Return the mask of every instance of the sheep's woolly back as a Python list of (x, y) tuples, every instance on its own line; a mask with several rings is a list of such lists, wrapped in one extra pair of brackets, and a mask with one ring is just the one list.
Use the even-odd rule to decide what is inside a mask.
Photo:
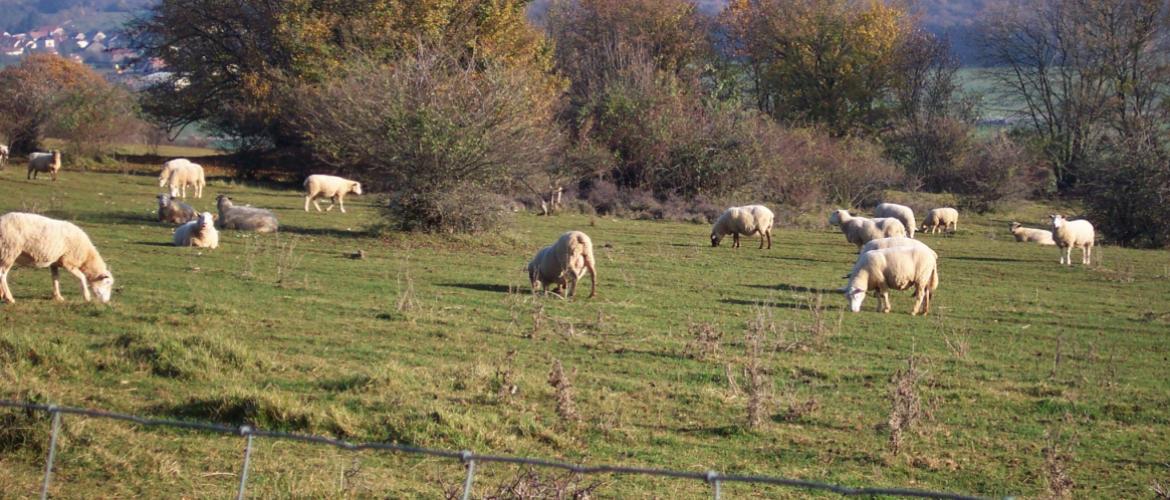
[(927, 290), (937, 289), (938, 285), (937, 258), (935, 253), (928, 248), (906, 246), (874, 250), (861, 253), (850, 275), (849, 287), (860, 291), (893, 289), (904, 290), (916, 286), (925, 286)]
[(191, 220), (197, 218), (198, 214), (193, 207), (185, 203), (180, 202), (173, 198), (167, 193), (157, 195), (158, 205), (158, 217), (160, 222), (167, 222), (181, 224)]
[(159, 187), (162, 187), (166, 185), (173, 171), (181, 168), (185, 168), (193, 163), (184, 158), (178, 158), (167, 161), (163, 165), (159, 175)]
[(360, 183), (351, 180), (336, 176), (316, 174), (308, 177), (303, 184), (306, 191), (309, 196), (319, 196), (329, 198), (345, 193), (361, 194)]
[(774, 220), (774, 213), (766, 207), (761, 205), (749, 205), (740, 207), (731, 207), (723, 212), (713, 225), (712, 230), (712, 236), (721, 237), (730, 234), (752, 235), (759, 231), (767, 231), (772, 227)]
[(31, 176), (35, 172), (50, 173), (55, 181), (57, 173), (61, 168), (61, 155), (60, 151), (55, 150), (51, 152), (34, 152), (29, 154), (28, 168), (28, 172)]
[(555, 283), (564, 284), (569, 281), (575, 281), (588, 274), (591, 278), (591, 297), (595, 292), (597, 275), (592, 243), (588, 235), (579, 231), (570, 231), (565, 233), (552, 245), (542, 248), (528, 264), (528, 272), (531, 281), (540, 283), (545, 287)]
[[(172, 196), (178, 196), (180, 188), (184, 190), (188, 186), (196, 188), (196, 197), (201, 197), (202, 189), (206, 184), (204, 171), (201, 165), (196, 164), (184, 159), (173, 160), (164, 165), (163, 174), (167, 175), (164, 181), (160, 181), (160, 186), (165, 184), (170, 188)], [(166, 165), (170, 165), (169, 170)]]
[(950, 224), (957, 223), (958, 219), (958, 210), (948, 207), (936, 208), (930, 210), (924, 222), (924, 227), (946, 226)]
[(74, 224), (49, 218), (35, 214), (13, 212), (0, 216), (0, 262), (9, 265), (13, 263), (38, 267), (45, 267), (56, 264), (67, 269), (80, 269), (90, 280), (109, 274), (106, 264), (85, 232)]
[(927, 245), (919, 240), (910, 238), (903, 236), (891, 237), (871, 240), (862, 246), (860, 253), (864, 253), (869, 251), (889, 248), (906, 247), (914, 247), (928, 250), (937, 255), (937, 253)]
[(881, 218), (875, 219), (853, 216), (844, 210), (835, 210), (829, 217), (829, 223), (838, 225), (848, 241), (860, 247), (872, 240), (883, 238), (902, 236), (906, 235), (905, 228), (899, 220), (892, 218)]
[(278, 228), (278, 222), (274, 214), (267, 210), (249, 207), (238, 207), (233, 204), (230, 198), (220, 194), (217, 198), (217, 207), (219, 214), (219, 228), (224, 229), (249, 230), (259, 232), (275, 232)]
[(914, 238), (914, 231), (916, 227), (914, 214), (911, 208), (903, 205), (891, 203), (881, 203), (874, 208), (875, 218), (893, 218), (899, 220), (910, 238)]

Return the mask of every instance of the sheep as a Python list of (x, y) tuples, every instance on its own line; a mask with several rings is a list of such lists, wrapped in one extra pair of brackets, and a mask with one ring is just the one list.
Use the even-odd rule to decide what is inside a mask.
[(219, 218), (219, 229), (249, 230), (263, 233), (274, 232), (278, 229), (278, 221), (271, 211), (250, 207), (238, 207), (233, 205), (230, 197), (221, 194), (217, 196), (217, 206)]
[(157, 196), (158, 202), (158, 220), (161, 222), (167, 222), (181, 224), (194, 219), (198, 217), (198, 214), (193, 207), (185, 203), (179, 202), (168, 194), (163, 193)]
[(58, 177), (58, 172), (61, 168), (61, 152), (57, 150), (53, 150), (47, 153), (45, 152), (34, 152), (29, 154), (28, 169), (26, 178), (31, 180), (36, 178), (38, 172), (47, 172), (51, 174), (52, 181), (56, 181)]
[(315, 198), (321, 197), (330, 198), (331, 204), (325, 211), (330, 211), (336, 202), (340, 207), (341, 213), (345, 213), (344, 198), (346, 194), (351, 193), (358, 195), (362, 194), (361, 183), (335, 176), (323, 175), (309, 175), (304, 182), (306, 193), (304, 211), (309, 212), (309, 205), (311, 201), (318, 212), (322, 211)]
[(1024, 227), (1019, 222), (1012, 222), (1010, 226), (1010, 231), (1017, 242), (1033, 242), (1045, 246), (1052, 246), (1056, 245), (1051, 231)]
[(7, 145), (0, 144), (0, 170), (7, 164), (9, 157), (9, 149)]
[(874, 250), (899, 247), (916, 247), (925, 249), (934, 252), (929, 246), (919, 240), (910, 238), (903, 236), (881, 238), (872, 240), (863, 245), (858, 254)]
[(1073, 248), (1082, 248), (1082, 265), (1090, 265), (1092, 249), (1095, 238), (1095, 231), (1091, 223), (1086, 220), (1068, 220), (1059, 214), (1051, 214), (1052, 233), (1055, 243), (1062, 251), (1060, 264), (1071, 265), (1071, 253)]
[(218, 232), (214, 226), (214, 218), (210, 212), (204, 212), (194, 220), (187, 222), (176, 229), (173, 238), (173, 242), (175, 246), (190, 246), (214, 249), (218, 247)]
[(881, 203), (875, 207), (874, 212), (875, 218), (894, 218), (901, 222), (909, 238), (914, 238), (914, 234), (917, 227), (913, 211), (911, 208), (903, 205), (891, 203)]
[(944, 232), (949, 231), (953, 232), (957, 231), (958, 210), (948, 207), (931, 209), (921, 227), (921, 231), (928, 231), (933, 234), (940, 230)]
[(164, 162), (159, 178), (159, 187), (168, 186), (172, 197), (186, 197), (186, 186), (194, 186), (196, 198), (201, 198), (203, 189), (206, 184), (204, 171), (201, 165), (193, 163), (186, 159), (180, 158)]
[(879, 296), (879, 309), (884, 313), (890, 312), (889, 289), (904, 290), (915, 286), (915, 303), (911, 315), (928, 314), (933, 293), (938, 287), (939, 277), (936, 254), (928, 249), (915, 246), (906, 246), (873, 250), (861, 254), (855, 264), (849, 276), (847, 285), (841, 289), (847, 298), (851, 311), (859, 312), (867, 290), (874, 289)]
[(587, 272), (592, 280), (589, 298), (595, 297), (597, 275), (591, 238), (581, 231), (569, 231), (560, 236), (554, 244), (540, 249), (526, 267), (534, 294), (539, 287), (548, 290), (549, 285), (556, 284), (559, 290), (564, 290), (564, 296), (571, 297), (575, 294), (576, 284)]
[(853, 216), (847, 210), (836, 210), (830, 214), (829, 221), (830, 225), (837, 225), (850, 243), (857, 245), (859, 249), (866, 243), (875, 239), (902, 236), (906, 235), (905, 226), (896, 218), (877, 218), (871, 219)]
[(765, 249), (765, 239), (769, 250), (771, 246), (771, 235), (774, 218), (773, 211), (762, 205), (749, 205), (740, 207), (731, 207), (724, 211), (714, 223), (710, 236), (712, 247), (717, 247), (725, 235), (733, 234), (733, 248), (740, 248), (740, 235), (750, 235), (758, 233), (760, 237), (760, 249)]
[(8, 283), (8, 276), (15, 265), (50, 267), (53, 283), (53, 299), (59, 301), (64, 300), (60, 292), (59, 269), (63, 268), (80, 280), (83, 296), (87, 302), (91, 300), (90, 289), (103, 304), (109, 301), (114, 280), (106, 264), (84, 231), (72, 223), (52, 219), (36, 214), (13, 212), (0, 216), (0, 302), (16, 302)]

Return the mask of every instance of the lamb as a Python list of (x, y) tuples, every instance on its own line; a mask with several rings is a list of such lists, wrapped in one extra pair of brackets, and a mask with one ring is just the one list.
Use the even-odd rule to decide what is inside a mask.
[(61, 168), (61, 152), (57, 150), (53, 150), (50, 152), (36, 152), (30, 153), (28, 164), (27, 179), (35, 179), (38, 172), (47, 172), (51, 174), (52, 181), (56, 181), (58, 177), (58, 172)]
[(533, 292), (540, 288), (547, 290), (550, 285), (556, 284), (559, 290), (564, 290), (565, 297), (572, 297), (575, 293), (577, 281), (587, 273), (591, 278), (590, 298), (595, 296), (597, 275), (591, 239), (585, 233), (578, 231), (569, 231), (560, 236), (555, 244), (542, 248), (528, 264), (527, 269)]
[(114, 280), (106, 264), (84, 231), (72, 223), (52, 219), (36, 214), (13, 212), (0, 216), (0, 302), (16, 302), (8, 284), (8, 276), (15, 265), (50, 267), (53, 283), (53, 299), (59, 301), (64, 300), (60, 292), (59, 269), (63, 268), (80, 280), (83, 296), (87, 302), (91, 300), (90, 289), (103, 304), (109, 301)]
[(157, 196), (158, 202), (158, 218), (160, 222), (167, 222), (181, 224), (194, 219), (198, 217), (198, 214), (193, 207), (185, 203), (179, 202), (168, 194), (163, 193)]
[(958, 210), (948, 207), (931, 209), (921, 227), (922, 231), (928, 231), (933, 234), (940, 230), (944, 232), (949, 231), (953, 232), (957, 231)]
[(238, 207), (233, 204), (230, 197), (220, 194), (217, 198), (217, 206), (219, 217), (219, 229), (251, 230), (262, 233), (275, 232), (278, 228), (278, 221), (271, 211), (250, 207)]
[(1033, 242), (1045, 246), (1052, 246), (1056, 245), (1051, 231), (1024, 227), (1019, 222), (1012, 222), (1010, 226), (1010, 231), (1017, 242)]
[(164, 163), (159, 178), (159, 187), (168, 186), (172, 197), (186, 197), (186, 186), (192, 186), (195, 190), (195, 198), (201, 198), (203, 189), (206, 184), (203, 168), (199, 165), (191, 162), (187, 159), (179, 158)]
[(218, 247), (218, 232), (214, 226), (214, 218), (210, 212), (202, 212), (197, 219), (187, 222), (176, 229), (173, 238), (173, 242), (175, 246), (190, 246), (214, 249)]
[(1060, 264), (1071, 265), (1071, 253), (1073, 248), (1082, 248), (1082, 265), (1090, 265), (1092, 249), (1095, 238), (1095, 231), (1091, 223), (1086, 220), (1068, 220), (1059, 214), (1051, 215), (1052, 232), (1055, 243), (1062, 251)]
[(321, 209), (316, 200), (319, 197), (330, 198), (331, 204), (325, 211), (331, 211), (335, 203), (339, 204), (341, 213), (345, 213), (344, 198), (346, 194), (351, 193), (358, 195), (362, 194), (361, 183), (335, 176), (323, 175), (310, 175), (303, 184), (306, 190), (305, 205), (304, 209), (308, 213), (310, 200), (320, 213)]
[(850, 243), (857, 245), (859, 249), (866, 243), (875, 239), (902, 236), (906, 235), (905, 226), (896, 218), (877, 218), (871, 219), (853, 216), (847, 210), (836, 210), (830, 214), (829, 223), (833, 225), (838, 225)]
[(760, 249), (764, 248), (766, 238), (768, 250), (771, 248), (771, 235), (774, 218), (773, 211), (762, 205), (749, 205), (729, 208), (723, 212), (713, 225), (710, 237), (712, 246), (716, 248), (727, 234), (733, 234), (733, 248), (740, 248), (740, 235), (750, 235), (758, 233), (760, 237)]
[(875, 207), (874, 212), (875, 218), (893, 218), (899, 220), (910, 238), (914, 238), (914, 234), (917, 227), (913, 211), (911, 208), (903, 205), (891, 203), (881, 203)]
[(0, 144), (0, 170), (7, 164), (9, 157), (9, 149), (7, 145)]
[(937, 257), (934, 252), (924, 248), (909, 246), (873, 250), (861, 254), (851, 272), (846, 286), (841, 289), (849, 302), (851, 311), (859, 312), (867, 291), (873, 289), (879, 296), (879, 309), (884, 313), (890, 312), (889, 289), (905, 290), (913, 286), (915, 290), (914, 296), (916, 300), (911, 315), (928, 314), (933, 294), (938, 287), (939, 275), (937, 267)]

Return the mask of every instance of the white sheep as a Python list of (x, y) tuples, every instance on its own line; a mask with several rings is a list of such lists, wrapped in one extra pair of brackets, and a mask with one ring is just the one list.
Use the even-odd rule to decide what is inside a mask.
[(34, 152), (29, 155), (27, 179), (36, 179), (37, 172), (46, 172), (50, 173), (52, 180), (56, 181), (58, 177), (58, 172), (61, 168), (61, 152), (57, 150), (53, 150), (50, 152)]
[(9, 157), (9, 153), (10, 155), (9, 149), (7, 145), (0, 144), (0, 168), (2, 168), (7, 164)]
[(909, 238), (914, 238), (914, 234), (917, 227), (913, 211), (910, 207), (903, 205), (891, 203), (881, 203), (874, 208), (875, 218), (894, 218), (900, 220)]
[(774, 218), (773, 211), (762, 205), (748, 205), (739, 207), (731, 207), (723, 212), (713, 225), (710, 237), (712, 246), (716, 248), (727, 234), (733, 234), (733, 248), (738, 248), (740, 244), (740, 234), (749, 236), (758, 233), (760, 237), (760, 249), (765, 248), (765, 239), (769, 250), (771, 246), (771, 235)]
[(274, 214), (267, 210), (256, 208), (234, 206), (230, 197), (220, 194), (217, 198), (217, 207), (219, 214), (219, 228), (224, 229), (249, 230), (263, 233), (274, 232), (278, 229), (278, 222)]
[(169, 194), (164, 193), (157, 196), (158, 204), (158, 220), (161, 222), (167, 222), (181, 224), (194, 219), (198, 217), (198, 213), (190, 205), (178, 201)]
[(13, 212), (0, 216), (0, 301), (16, 302), (8, 285), (8, 277), (14, 265), (50, 267), (53, 283), (53, 299), (60, 301), (59, 269), (63, 268), (80, 279), (83, 296), (87, 302), (91, 300), (90, 289), (102, 303), (109, 302), (114, 280), (106, 264), (84, 231), (72, 223), (52, 219), (36, 214)]
[(191, 186), (195, 189), (195, 198), (201, 198), (203, 189), (206, 183), (203, 167), (186, 159), (180, 158), (167, 161), (163, 166), (159, 178), (159, 187), (168, 186), (172, 197), (186, 197), (186, 187)]
[(885, 313), (890, 312), (889, 289), (904, 290), (914, 287), (915, 304), (912, 310), (912, 315), (927, 314), (934, 291), (938, 288), (939, 277), (936, 254), (928, 249), (914, 246), (904, 246), (868, 251), (861, 254), (850, 273), (847, 285), (841, 289), (849, 302), (850, 310), (858, 313), (868, 290), (875, 290), (879, 297), (879, 309)]
[(829, 215), (829, 224), (839, 226), (848, 241), (858, 246), (859, 250), (866, 243), (875, 239), (906, 235), (905, 226), (896, 218), (876, 218), (872, 219), (854, 216), (847, 211), (838, 209)]
[(949, 231), (953, 232), (957, 231), (958, 212), (955, 208), (943, 207), (941, 208), (935, 208), (930, 210), (921, 227), (921, 231), (928, 231), (933, 234), (939, 231), (945, 232)]
[(934, 252), (929, 246), (919, 240), (910, 238), (903, 236), (897, 236), (895, 237), (881, 238), (872, 240), (863, 245), (859, 253), (863, 253), (868, 251), (900, 247), (916, 247), (925, 249)]
[(331, 211), (335, 203), (340, 205), (340, 212), (345, 213), (344, 200), (345, 194), (352, 193), (358, 196), (362, 194), (361, 183), (335, 176), (317, 174), (308, 176), (303, 185), (306, 189), (306, 193), (304, 210), (308, 213), (310, 201), (318, 211), (322, 211), (316, 199), (321, 198), (328, 198), (332, 201), (326, 211)]
[(1095, 231), (1091, 223), (1086, 220), (1068, 220), (1058, 214), (1051, 215), (1052, 233), (1055, 244), (1062, 250), (1060, 264), (1071, 265), (1071, 253), (1073, 248), (1082, 248), (1082, 265), (1088, 265), (1091, 261), (1091, 254), (1095, 239)]
[(533, 292), (540, 288), (548, 290), (550, 285), (556, 284), (559, 290), (563, 290), (566, 297), (572, 297), (575, 293), (577, 281), (587, 273), (591, 278), (590, 298), (595, 297), (597, 275), (591, 239), (585, 233), (578, 231), (570, 231), (565, 233), (552, 245), (542, 248), (528, 264), (527, 269)]
[(213, 249), (217, 248), (219, 239), (218, 232), (214, 226), (214, 218), (210, 212), (204, 212), (194, 219), (176, 228), (173, 238), (173, 242), (175, 246), (190, 246)]
[(1033, 242), (1045, 246), (1052, 246), (1056, 245), (1051, 231), (1024, 227), (1019, 222), (1012, 222), (1010, 226), (1010, 231), (1017, 242)]

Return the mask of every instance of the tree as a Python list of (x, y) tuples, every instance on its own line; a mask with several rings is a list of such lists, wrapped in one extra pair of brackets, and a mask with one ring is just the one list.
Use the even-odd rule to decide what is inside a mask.
[(744, 59), (751, 69), (758, 107), (780, 120), (796, 124), (821, 124), (837, 135), (874, 131), (882, 125), (888, 113), (886, 101), (894, 81), (902, 40), (910, 33), (911, 19), (904, 8), (873, 0), (732, 0), (722, 14), (734, 56)]
[(297, 144), (300, 134), (290, 128), (286, 99), (290, 90), (304, 84), (324, 81), (339, 71), (355, 53), (385, 63), (412, 53), (422, 42), (448, 48), (461, 59), (479, 65), (499, 64), (534, 67), (540, 72), (551, 68), (551, 52), (540, 33), (529, 27), (523, 13), (529, 0), (343, 0), (163, 0), (129, 27), (134, 44), (146, 56), (165, 59), (173, 79), (147, 89), (143, 107), (172, 130), (198, 121), (259, 147)]
[(48, 134), (68, 140), (76, 145), (104, 142), (121, 131), (118, 124), (134, 114), (132, 103), (126, 92), (111, 85), (95, 72), (87, 67), (56, 55), (38, 54), (27, 57), (19, 63), (0, 70), (0, 117), (0, 131), (8, 138), (13, 155), (22, 155), (40, 149), (41, 140)]
[(1166, 3), (1156, 0), (1042, 0), (1023, 8), (1005, 8), (992, 13), (983, 23), (982, 34), (988, 63), (1002, 69), (991, 72), (999, 84), (1003, 98), (1022, 103), (1026, 126), (1052, 164), (1058, 188), (1066, 192), (1074, 187), (1093, 154), (1110, 136), (1131, 137), (1166, 126), (1165, 99), (1170, 77), (1170, 66), (1165, 56), (1168, 38)]

